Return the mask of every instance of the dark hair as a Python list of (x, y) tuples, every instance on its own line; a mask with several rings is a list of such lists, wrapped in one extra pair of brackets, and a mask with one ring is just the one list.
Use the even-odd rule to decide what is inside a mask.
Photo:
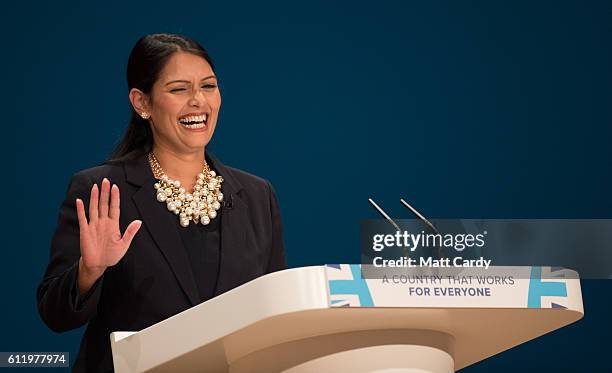
[[(190, 53), (204, 58), (209, 64), (214, 73), (214, 68), (211, 58), (203, 47), (197, 42), (183, 35), (163, 33), (147, 35), (139, 39), (134, 46), (129, 56), (127, 67), (127, 76), (128, 92), (133, 88), (137, 88), (146, 94), (150, 93), (161, 72), (173, 54), (180, 51)], [(122, 138), (110, 155), (106, 163), (114, 163), (134, 159), (151, 151), (153, 147), (153, 135), (149, 122), (141, 117), (132, 106), (132, 111), (128, 126)]]

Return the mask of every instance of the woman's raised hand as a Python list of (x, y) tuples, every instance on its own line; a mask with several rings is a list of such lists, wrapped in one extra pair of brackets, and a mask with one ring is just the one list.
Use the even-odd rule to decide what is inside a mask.
[(142, 224), (141, 220), (134, 220), (128, 226), (122, 236), (119, 223), (120, 209), (120, 193), (117, 185), (110, 186), (110, 181), (104, 177), (100, 193), (97, 184), (94, 184), (91, 190), (89, 208), (89, 223), (87, 219), (83, 201), (77, 198), (76, 206), (80, 232), (80, 244), (81, 258), (79, 264), (79, 286), (82, 291), (86, 291), (104, 271), (107, 267), (115, 265), (127, 252), (132, 240)]

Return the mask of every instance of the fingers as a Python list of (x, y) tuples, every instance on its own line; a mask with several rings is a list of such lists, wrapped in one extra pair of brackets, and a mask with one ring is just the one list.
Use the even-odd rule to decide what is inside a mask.
[(94, 183), (92, 187), (90, 195), (89, 212), (89, 222), (92, 223), (96, 221), (97, 221), (98, 215), (98, 198), (99, 192), (97, 184)]
[(110, 206), (109, 217), (112, 219), (119, 219), (120, 213), (120, 194), (118, 186), (115, 183), (111, 188)]
[(85, 213), (85, 210), (83, 202), (81, 199), (77, 198), (76, 201), (77, 216), (78, 218), (79, 228), (81, 231), (85, 229), (88, 225), (87, 220)]
[(138, 220), (135, 220), (129, 224), (121, 240), (126, 247), (130, 246), (132, 240), (138, 231), (142, 224), (142, 221)]
[(108, 217), (109, 205), (109, 199), (110, 183), (108, 179), (104, 178), (102, 182), (99, 205), (99, 217), (102, 218)]

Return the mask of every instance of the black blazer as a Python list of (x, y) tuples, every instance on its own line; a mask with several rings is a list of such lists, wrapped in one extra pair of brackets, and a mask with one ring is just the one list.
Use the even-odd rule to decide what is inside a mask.
[[(50, 261), (37, 291), (38, 311), (49, 328), (57, 332), (67, 331), (89, 323), (84, 334), (73, 372), (107, 372), (113, 369), (109, 334), (114, 331), (138, 331), (198, 304), (199, 294), (186, 251), (179, 235), (176, 215), (168, 211), (165, 204), (156, 201), (155, 180), (145, 155), (135, 160), (117, 164), (105, 164), (81, 171), (72, 176), (65, 201), (61, 204), (57, 227), (52, 239)], [(223, 165), (207, 151), (206, 158), (224, 179), (222, 186), (225, 201), (222, 208), (220, 268), (216, 296), (266, 273), (286, 268), (286, 264), (280, 214), (274, 190), (268, 181), (242, 171)], [(121, 233), (133, 219), (140, 219), (143, 223), (123, 258), (115, 266), (109, 267), (88, 293), (79, 299), (77, 283), (78, 262), (80, 257), (79, 232), (75, 201), (77, 197), (83, 200), (87, 212), (92, 183), (100, 185), (104, 176), (119, 186), (121, 195), (120, 210)]]

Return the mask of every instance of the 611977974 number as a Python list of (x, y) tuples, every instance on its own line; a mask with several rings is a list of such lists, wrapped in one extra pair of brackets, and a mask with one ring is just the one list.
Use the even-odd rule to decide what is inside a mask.
[(69, 367), (69, 356), (68, 352), (0, 352), (0, 367), (14, 367), (35, 366), (42, 367), (40, 366), (51, 367)]

